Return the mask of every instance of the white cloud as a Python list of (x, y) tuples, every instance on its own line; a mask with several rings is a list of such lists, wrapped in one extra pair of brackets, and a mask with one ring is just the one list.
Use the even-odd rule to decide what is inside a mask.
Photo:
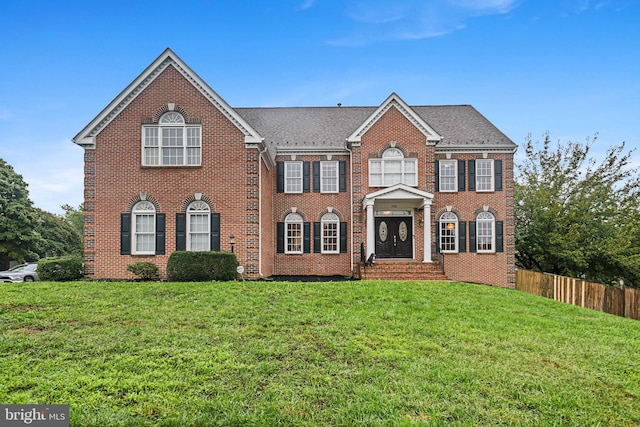
[(406, 0), (390, 2), (385, 0), (372, 0), (366, 1), (354, 0), (347, 4), (345, 15), (354, 23), (350, 34), (328, 42), (333, 45), (356, 46), (389, 40), (414, 40), (442, 36), (465, 28), (467, 20), (484, 15), (505, 14), (516, 8), (521, 0), (437, 0), (428, 2), (417, 0)]

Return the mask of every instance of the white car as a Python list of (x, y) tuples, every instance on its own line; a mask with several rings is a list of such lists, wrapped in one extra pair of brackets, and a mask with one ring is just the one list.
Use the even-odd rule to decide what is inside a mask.
[(36, 269), (37, 269), (37, 263), (30, 263), (26, 264), (21, 264), (14, 267), (6, 271), (0, 271), (0, 282), (29, 282), (38, 281), (39, 279)]

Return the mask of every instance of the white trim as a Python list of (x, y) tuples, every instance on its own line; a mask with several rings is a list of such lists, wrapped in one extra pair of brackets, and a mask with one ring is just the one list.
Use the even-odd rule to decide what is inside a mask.
[[(327, 194), (334, 194), (339, 193), (339, 162), (335, 160), (328, 161), (320, 161), (320, 193)], [(335, 168), (335, 176), (333, 177), (335, 180), (335, 190), (328, 191), (324, 189), (324, 182), (323, 165), (327, 164), (332, 164)]]
[[(284, 193), (291, 194), (302, 194), (304, 190), (304, 165), (302, 161), (284, 161)], [(291, 165), (296, 164), (300, 166), (300, 174), (299, 178), (300, 182), (300, 191), (294, 191), (288, 188), (289, 187), (288, 183), (289, 179), (293, 179), (298, 177), (290, 177), (288, 174), (289, 166), (293, 166)]]
[[(320, 221), (320, 238), (321, 254), (336, 254), (340, 253), (340, 219), (335, 213), (329, 212), (323, 215)], [(325, 250), (325, 224), (331, 224), (335, 225), (336, 229), (336, 233), (335, 237), (336, 241), (335, 246), (336, 250)], [(328, 217), (331, 216), (331, 219), (325, 219), (325, 217)]]
[[(481, 193), (486, 192), (491, 192), (495, 191), (495, 166), (494, 159), (488, 159), (485, 158), (481, 159), (475, 159), (475, 192)], [(479, 182), (478, 177), (479, 177), (478, 172), (478, 164), (481, 162), (486, 162), (490, 164), (491, 170), (489, 177), (490, 188), (479, 189), (478, 182)], [(486, 174), (482, 176), (486, 178)]]

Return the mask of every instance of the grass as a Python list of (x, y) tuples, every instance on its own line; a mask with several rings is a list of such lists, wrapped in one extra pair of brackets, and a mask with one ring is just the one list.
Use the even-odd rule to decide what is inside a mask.
[(461, 283), (409, 282), (273, 283), (261, 282), (193, 283), (41, 283), (1, 285), (0, 297), (0, 403), (70, 403), (71, 426), (350, 425), (640, 425), (640, 323), (560, 303), (515, 291)]

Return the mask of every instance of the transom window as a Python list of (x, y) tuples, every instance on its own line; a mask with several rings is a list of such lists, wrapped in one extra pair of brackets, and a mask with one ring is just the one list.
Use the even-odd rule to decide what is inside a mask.
[(440, 246), (441, 252), (458, 252), (457, 241), (458, 243), (458, 216), (451, 212), (445, 212), (440, 217), (440, 223), (439, 227), (440, 237)]
[(167, 112), (160, 119), (158, 125), (143, 125), (143, 149), (142, 160), (144, 166), (197, 166), (201, 164), (201, 125), (187, 125), (182, 115), (176, 112)]
[(322, 161), (320, 170), (321, 176), (321, 193), (338, 193), (338, 161)]
[(384, 151), (381, 159), (369, 159), (369, 185), (373, 187), (386, 187), (401, 183), (410, 186), (417, 186), (417, 159), (413, 158), (404, 158), (402, 151), (397, 148), (393, 147)]
[(285, 193), (302, 193), (303, 187), (303, 166), (302, 162), (285, 162)]
[(439, 160), (439, 191), (444, 192), (455, 192), (457, 189), (456, 181), (457, 171), (457, 160)]
[(289, 213), (285, 219), (285, 253), (292, 254), (303, 254), (303, 249), (302, 241), (303, 239), (303, 219), (301, 215), (296, 213)]
[(494, 191), (493, 159), (477, 159), (476, 162), (476, 191), (480, 192), (483, 191)]
[(156, 213), (154, 205), (148, 201), (140, 201), (133, 207), (132, 212), (133, 245), (132, 254), (155, 254), (155, 235)]
[(321, 253), (339, 253), (339, 217), (334, 213), (325, 213), (321, 219), (321, 235), (322, 244)]
[(187, 209), (187, 227), (188, 231), (187, 238), (187, 250), (194, 251), (209, 251), (211, 242), (210, 233), (211, 218), (210, 217), (210, 208), (208, 204), (202, 201), (195, 201), (190, 204)]
[(476, 216), (476, 238), (477, 252), (495, 252), (495, 217), (489, 212), (482, 212)]

